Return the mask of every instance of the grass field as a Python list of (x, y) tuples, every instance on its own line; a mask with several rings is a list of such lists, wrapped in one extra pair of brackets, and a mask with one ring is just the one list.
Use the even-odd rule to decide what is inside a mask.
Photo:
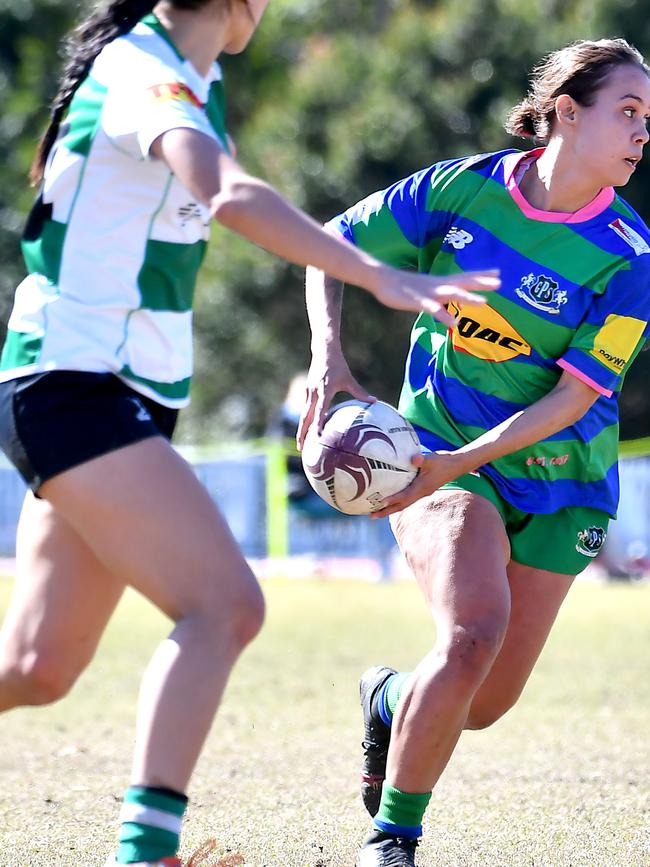
[[(466, 734), (435, 793), (425, 823), (426, 838), (419, 851), (422, 867), (647, 867), (650, 863), (650, 585), (576, 585), (519, 707), (490, 730)], [(360, 727), (356, 679), (363, 668), (377, 661), (408, 668), (428, 649), (434, 632), (413, 584), (370, 585), (354, 582), (273, 581), (265, 584), (269, 610), (265, 631), (239, 663), (193, 783), (183, 851), (187, 854), (211, 835), (254, 867), (348, 867), (369, 827), (357, 791)], [(106, 635), (95, 663), (66, 700), (50, 708), (12, 711), (0, 723), (0, 866), (8, 867), (99, 867), (113, 846), (119, 802), (129, 771), (135, 699), (139, 676), (154, 645), (167, 629), (167, 623), (135, 595), (127, 595)], [(0, 578), (0, 612), (7, 604), (11, 582)]]

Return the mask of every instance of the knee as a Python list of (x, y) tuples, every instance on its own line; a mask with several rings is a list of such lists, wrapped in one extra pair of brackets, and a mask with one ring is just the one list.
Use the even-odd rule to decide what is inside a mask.
[(250, 573), (245, 579), (238, 581), (235, 592), (231, 594), (227, 603), (221, 597), (208, 607), (208, 617), (212, 631), (220, 633), (236, 653), (240, 652), (257, 636), (261, 629), (265, 618), (265, 600), (257, 580)]
[(495, 659), (503, 642), (507, 627), (507, 616), (495, 615), (463, 624), (457, 624), (451, 630), (446, 641), (444, 650), (447, 666), (452, 669), (457, 678), (473, 683), (481, 683)]
[(17, 705), (33, 706), (50, 704), (64, 697), (70, 690), (78, 678), (79, 671), (72, 671), (62, 664), (56, 653), (34, 651), (5, 668), (5, 678), (10, 690), (13, 694)]
[(259, 633), (264, 623), (266, 607), (264, 596), (258, 583), (255, 579), (238, 600), (236, 604), (232, 623), (234, 640), (237, 646), (243, 650)]

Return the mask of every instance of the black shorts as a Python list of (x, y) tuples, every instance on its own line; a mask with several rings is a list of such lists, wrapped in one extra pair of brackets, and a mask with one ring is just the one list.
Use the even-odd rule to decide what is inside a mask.
[(64, 471), (119, 448), (156, 435), (171, 439), (179, 411), (164, 406), (136, 392), (113, 374), (72, 371), (53, 371), (28, 376), (0, 383), (0, 447), (18, 470), (29, 487), (36, 492), (44, 482)]

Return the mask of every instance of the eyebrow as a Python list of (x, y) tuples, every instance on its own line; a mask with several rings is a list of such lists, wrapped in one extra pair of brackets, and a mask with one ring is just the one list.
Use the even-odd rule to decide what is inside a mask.
[(621, 96), (619, 101), (623, 101), (626, 100), (631, 99), (637, 102), (641, 105), (644, 105), (644, 100), (636, 94), (628, 93), (622, 96)]

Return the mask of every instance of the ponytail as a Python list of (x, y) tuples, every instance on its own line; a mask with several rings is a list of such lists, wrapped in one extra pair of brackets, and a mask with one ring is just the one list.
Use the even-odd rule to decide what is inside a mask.
[(650, 70), (639, 51), (622, 38), (592, 41), (584, 40), (575, 42), (546, 56), (532, 71), (531, 85), (528, 95), (510, 111), (505, 125), (506, 131), (512, 135), (548, 141), (553, 129), (555, 118), (555, 103), (558, 96), (566, 93), (579, 104), (585, 106), (593, 105), (598, 92), (604, 85), (611, 71), (620, 66), (630, 66), (638, 68), (650, 77)]
[(37, 151), (31, 167), (29, 176), (33, 185), (38, 185), (42, 180), (47, 159), (51, 149), (58, 136), (60, 125), (76, 91), (88, 73), (95, 59), (107, 44), (118, 37), (129, 32), (141, 18), (152, 11), (158, 0), (113, 0), (108, 5), (97, 9), (73, 31), (64, 44), (64, 49), (67, 60), (58, 90), (51, 106), (50, 121), (39, 143)]
[(506, 132), (511, 135), (526, 138), (534, 138), (543, 136), (543, 127), (544, 118), (540, 116), (534, 101), (530, 96), (524, 99), (509, 112), (505, 125)]

